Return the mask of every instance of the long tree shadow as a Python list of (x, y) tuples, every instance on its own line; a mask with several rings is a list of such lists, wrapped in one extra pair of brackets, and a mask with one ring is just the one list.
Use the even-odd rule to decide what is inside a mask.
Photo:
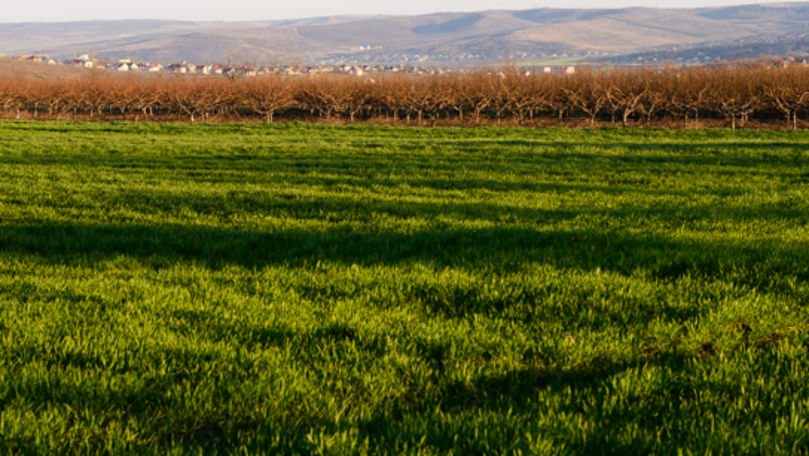
[[(272, 434), (280, 429), (288, 446), (303, 450), (309, 447), (305, 436), (313, 430), (331, 433), (353, 428), (375, 448), (394, 448), (406, 443), (420, 442), (440, 451), (454, 451), (466, 454), (486, 454), (487, 446), (510, 442), (522, 447), (527, 442), (519, 435), (507, 435), (501, 427), (478, 433), (488, 422), (469, 419), (490, 412), (504, 419), (510, 418), (530, 431), (531, 420), (542, 406), (547, 421), (548, 409), (570, 416), (585, 415), (594, 423), (586, 439), (568, 440), (572, 450), (585, 454), (619, 454), (648, 452), (642, 443), (616, 439), (616, 431), (632, 425), (653, 434), (665, 426), (677, 433), (678, 423), (671, 422), (681, 404), (694, 400), (696, 391), (712, 386), (698, 376), (681, 374), (661, 382), (654, 382), (643, 390), (643, 408), (633, 401), (601, 402), (592, 399), (613, 394), (611, 380), (629, 371), (662, 369), (682, 373), (695, 369), (696, 363), (713, 361), (680, 351), (661, 352), (639, 359), (596, 360), (573, 366), (550, 368), (530, 365), (516, 368), (483, 370), (466, 381), (444, 378), (440, 372), (426, 378), (417, 379), (404, 390), (389, 397), (383, 407), (374, 407), (359, 416), (336, 418), (319, 413), (318, 407), (301, 407), (294, 421), (252, 415), (241, 409), (200, 413), (192, 417), (175, 411), (189, 405), (176, 395), (176, 384), (186, 382), (193, 384), (210, 382), (212, 372), (218, 372), (218, 380), (209, 386), (216, 394), (227, 395), (233, 382), (241, 382), (253, 375), (248, 361), (234, 369), (218, 371), (219, 355), (191, 348), (179, 350), (163, 348), (148, 352), (113, 367), (118, 373), (149, 372), (155, 366), (165, 366), (168, 375), (151, 375), (145, 386), (135, 389), (110, 389), (100, 393), (94, 384), (76, 381), (69, 377), (47, 380), (24, 376), (4, 393), (33, 404), (55, 403), (66, 404), (75, 409), (121, 412), (124, 420), (140, 420), (162, 411), (156, 421), (164, 423), (153, 435), (162, 444), (180, 443), (193, 446), (204, 444), (207, 448), (225, 450), (238, 442), (239, 433)], [(343, 325), (332, 325), (302, 333), (281, 329), (259, 336), (272, 345), (293, 344), (300, 349), (320, 344), (360, 343), (359, 349), (377, 357), (387, 348), (373, 341), (363, 342), (354, 329)], [(59, 357), (48, 351), (46, 367), (96, 368), (111, 369), (100, 358), (69, 353)], [(538, 395), (544, 392), (570, 399), (549, 405), (537, 401)], [(434, 364), (433, 355), (428, 348), (421, 354), (424, 363)], [(259, 451), (269, 443), (257, 438), (249, 449)], [(37, 359), (30, 353), (11, 354), (11, 358)], [(750, 363), (761, 363), (768, 354), (759, 352)], [(454, 421), (454, 429), (435, 425)], [(727, 394), (734, 395), (733, 385), (728, 383)], [(362, 390), (351, 390), (361, 398)], [(552, 431), (545, 438), (557, 437)], [(689, 437), (699, 440), (692, 432)]]
[[(393, 198), (366, 196), (361, 199), (355, 196), (336, 193), (325, 197), (305, 197), (292, 192), (280, 192), (270, 195), (260, 192), (231, 192), (224, 194), (185, 195), (168, 192), (131, 191), (99, 199), (99, 204), (145, 213), (174, 213), (187, 210), (199, 214), (212, 215), (226, 218), (235, 214), (268, 215), (298, 219), (370, 221), (373, 216), (384, 215), (399, 218), (440, 219), (504, 221), (546, 225), (584, 216), (606, 217), (612, 219), (647, 219), (664, 220), (670, 223), (694, 222), (702, 220), (747, 221), (766, 221), (788, 219), (800, 224), (809, 219), (809, 213), (797, 204), (787, 204), (780, 202), (760, 203), (753, 207), (735, 207), (716, 203), (709, 205), (692, 205), (689, 197), (687, 205), (649, 206), (649, 202), (629, 203), (613, 208), (587, 208), (547, 209), (524, 207), (493, 199), (482, 201), (467, 201), (459, 198), (442, 201), (409, 201), (400, 197)], [(547, 192), (589, 192), (630, 193), (635, 191), (627, 188), (610, 190), (604, 186), (549, 184), (541, 186)], [(744, 191), (722, 190), (708, 193), (729, 197), (739, 195)], [(659, 191), (661, 195), (679, 193)], [(684, 190), (679, 196), (688, 196)]]
[[(504, 227), (423, 230), (412, 233), (289, 230), (276, 232), (243, 231), (187, 226), (36, 224), (0, 226), (0, 256), (29, 256), (56, 263), (77, 263), (127, 256), (158, 267), (184, 261), (200, 262), (213, 268), (234, 264), (252, 268), (278, 264), (304, 267), (319, 260), (351, 265), (427, 263), (442, 267), (451, 266), (509, 270), (515, 263), (540, 263), (583, 270), (600, 269), (625, 274), (641, 271), (653, 279), (670, 280), (684, 275), (733, 281), (743, 285), (766, 287), (775, 276), (809, 280), (809, 247), (805, 242), (786, 245), (770, 242), (710, 241), (618, 232), (573, 231)], [(391, 448), (402, 442), (424, 441), (438, 450), (483, 453), (487, 443), (483, 437), (454, 441), (442, 428), (422, 429), (405, 424), (428, 420), (438, 405), (446, 416), (460, 417), (478, 411), (531, 416), (537, 404), (531, 401), (542, 391), (558, 392), (573, 391), (584, 399), (608, 392), (610, 378), (630, 370), (658, 366), (680, 372), (688, 369), (695, 356), (678, 352), (664, 352), (641, 359), (594, 360), (582, 365), (548, 369), (527, 360), (525, 366), (506, 370), (483, 370), (469, 381), (448, 380), (436, 373), (431, 385), (416, 382), (403, 396), (391, 398), (390, 407), (363, 420), (339, 422), (313, 412), (304, 415), (293, 425), (236, 416), (212, 417), (206, 427), (186, 417), (177, 417), (172, 427), (157, 437), (166, 443), (178, 440), (190, 445), (203, 444), (227, 449), (239, 431), (283, 430), (292, 443), (306, 449), (305, 434), (314, 428), (334, 432), (353, 425), (378, 448)], [(121, 372), (144, 369), (165, 358), (178, 374), (153, 381), (148, 389), (94, 397), (92, 387), (65, 383), (23, 385), (31, 402), (52, 401), (85, 407), (88, 396), (101, 411), (115, 405), (135, 418), (156, 408), (174, 406), (168, 392), (176, 381), (202, 381), (207, 374), (187, 367), (215, 364), (216, 354), (192, 350), (177, 352), (166, 351), (149, 354), (141, 366), (122, 364)], [(177, 311), (178, 331), (188, 328), (196, 339), (207, 337), (216, 342), (228, 341), (253, 348), (330, 345), (352, 347), (378, 359), (389, 350), (383, 337), (369, 337), (348, 324), (333, 324), (300, 333), (286, 327), (230, 326), (201, 311)], [(580, 452), (643, 452), (644, 448), (610, 446), (610, 430), (636, 424), (648, 430), (660, 426), (668, 412), (675, 412), (669, 398), (686, 398), (689, 390), (700, 386), (673, 382), (657, 385), (646, 394), (648, 414), (631, 404), (596, 410), (598, 426), (589, 442), (578, 442)], [(48, 367), (106, 368), (102, 359), (77, 353), (66, 353), (61, 357), (48, 354)], [(443, 348), (426, 344), (416, 349), (423, 365), (440, 365)], [(237, 382), (249, 375), (247, 367), (235, 370), (225, 380)], [(35, 359), (36, 354), (24, 351), (8, 353), (11, 358)], [(475, 296), (460, 296), (457, 304), (475, 305)], [(576, 413), (582, 404), (561, 405), (565, 413)], [(668, 315), (661, 309), (666, 319), (687, 320), (689, 315)], [(227, 392), (227, 384), (224, 380), (215, 387)], [(447, 315), (464, 310), (446, 309)]]
[(605, 163), (651, 166), (667, 165), (692, 166), (723, 164), (752, 169), (784, 166), (805, 168), (809, 163), (805, 144), (785, 141), (729, 142), (689, 142), (685, 143), (605, 141), (584, 142), (570, 141), (548, 141), (520, 139), (435, 141), (431, 145), (442, 150), (441, 154), (426, 152), (423, 142), (411, 141), (380, 142), (379, 147), (394, 148), (394, 153), (373, 153), (367, 143), (359, 143), (343, 152), (336, 153), (333, 147), (291, 152), (280, 146), (232, 144), (224, 144), (222, 149), (214, 153), (207, 149), (190, 149), (188, 153), (178, 156), (165, 156), (157, 147), (148, 154), (141, 149), (122, 149), (129, 153), (117, 154), (90, 152), (77, 152), (69, 147), (54, 146), (46, 151), (37, 151), (0, 157), (0, 163), (19, 165), (80, 165), (84, 167), (96, 167), (188, 170), (193, 169), (204, 171), (228, 169), (277, 171), (284, 170), (316, 169), (321, 172), (355, 170), (379, 173), (393, 168), (422, 167), (437, 171), (457, 171), (459, 167), (486, 170), (507, 161), (510, 168), (552, 163), (558, 167), (560, 159), (581, 161), (603, 169)]
[[(544, 437), (551, 440), (558, 437), (569, 445), (568, 450), (578, 454), (646, 454), (656, 447), (654, 440), (626, 439), (618, 436), (627, 427), (642, 430), (648, 435), (658, 435), (665, 428), (664, 440), (687, 436), (691, 442), (706, 443), (702, 434), (688, 427), (688, 419), (681, 423), (671, 417), (681, 416), (680, 406), (690, 403), (692, 415), (716, 413), (709, 407), (701, 411), (696, 401), (700, 389), (719, 386), (691, 375), (682, 374), (651, 385), (644, 390), (641, 397), (610, 403), (592, 399), (612, 395), (611, 379), (630, 371), (662, 370), (682, 373), (698, 369), (701, 362), (712, 363), (711, 359), (700, 360), (692, 354), (671, 351), (640, 360), (619, 360), (608, 362), (598, 362), (568, 368), (548, 369), (529, 367), (510, 369), (503, 373), (482, 373), (470, 380), (440, 382), (436, 391), (426, 397), (413, 397), (397, 402), (395, 407), (358, 424), (363, 436), (370, 438), (375, 446), (388, 448), (404, 442), (421, 441), (438, 451), (468, 454), (487, 454), (487, 446), (510, 441), (520, 447), (527, 443), (521, 436), (503, 429), (491, 428), (489, 433), (479, 432), (485, 422), (463, 424), (464, 417), (484, 415), (488, 412), (515, 417), (514, 422), (531, 423), (539, 411), (547, 413), (546, 407), (569, 418), (585, 415), (592, 425), (588, 430), (586, 438), (571, 437), (546, 428)], [(459, 427), (467, 431), (460, 435), (447, 434), (447, 426), (408, 426), (414, 422), (427, 422), (438, 410), (442, 413), (440, 422), (455, 421), (455, 433)], [(550, 405), (536, 400), (541, 392), (570, 397), (569, 402)], [(733, 380), (727, 379), (728, 396), (735, 394)], [(760, 352), (751, 363), (760, 362), (767, 355)], [(339, 423), (331, 422), (325, 425), (330, 429), (339, 429)], [(545, 415), (546, 425), (559, 425)], [(643, 407), (638, 407), (637, 401), (643, 400)]]
[[(642, 359), (595, 360), (569, 367), (547, 368), (534, 365), (529, 358), (527, 366), (507, 369), (485, 369), (465, 381), (445, 378), (439, 370), (427, 377), (414, 379), (405, 390), (390, 397), (383, 408), (376, 408), (360, 417), (338, 420), (320, 414), (316, 407), (308, 407), (292, 422), (281, 422), (236, 414), (189, 417), (172, 411), (187, 405), (172, 392), (178, 383), (208, 383), (221, 362), (220, 353), (197, 348), (156, 348), (132, 357), (125, 357), (112, 364), (98, 356), (75, 351), (54, 351), (44, 347), (18, 348), (7, 353), (5, 358), (39, 362), (49, 369), (103, 369), (117, 374), (146, 373), (150, 380), (138, 389), (112, 389), (100, 392), (95, 384), (76, 382), (70, 378), (46, 380), (24, 377), (4, 394), (36, 404), (51, 403), (67, 404), (73, 408), (104, 411), (119, 410), (126, 419), (140, 420), (162, 409), (168, 416), (165, 427), (157, 431), (156, 438), (166, 444), (177, 441), (190, 445), (202, 444), (224, 448), (235, 443), (238, 431), (262, 432), (281, 427), (292, 445), (306, 447), (306, 435), (312, 428), (329, 432), (354, 427), (376, 447), (391, 448), (401, 443), (422, 441), (440, 450), (458, 449), (473, 453), (483, 452), (484, 444), (501, 441), (501, 436), (494, 432), (489, 443), (485, 437), (455, 439), (440, 428), (420, 429), (407, 424), (426, 422), (439, 408), (445, 417), (461, 417), (472, 412), (490, 411), (499, 415), (530, 416), (537, 405), (534, 400), (541, 391), (560, 393), (571, 390), (585, 400), (593, 394), (606, 394), (611, 378), (631, 369), (659, 366), (679, 371), (687, 366), (694, 356), (677, 352), (658, 353)], [(196, 311), (178, 311), (176, 315), (198, 331), (210, 325), (214, 340), (236, 343), (254, 350), (260, 346), (291, 347), (297, 361), (325, 368), (329, 365), (319, 365), (316, 347), (327, 345), (335, 349), (358, 350), (368, 357), (381, 358), (389, 351), (384, 335), (367, 336), (348, 324), (334, 323), (304, 331), (284, 327), (254, 328), (217, 323), (214, 315)], [(652, 429), (665, 419), (668, 398), (689, 386), (672, 383), (647, 392), (651, 416), (639, 421), (637, 408), (630, 404), (611, 410), (604, 409), (599, 422), (604, 427), (594, 435), (597, 440), (585, 443), (582, 448), (592, 450), (609, 435), (608, 429), (637, 422)], [(211, 386), (218, 394), (227, 395), (232, 383), (242, 382), (254, 375), (249, 359), (232, 360), (239, 368), (225, 370)], [(425, 343), (416, 345), (415, 354), (423, 365), (434, 366), (442, 360), (442, 348)], [(154, 375), (155, 366), (164, 366), (167, 375)], [(568, 413), (577, 411), (575, 403), (560, 409)], [(364, 397), (361, 388), (351, 390), (359, 398)]]
[(187, 261), (198, 262), (218, 269), (231, 264), (254, 268), (270, 265), (306, 266), (321, 261), (363, 265), (424, 263), (442, 267), (471, 267), (494, 271), (521, 264), (540, 263), (562, 268), (611, 271), (623, 274), (642, 273), (653, 279), (674, 279), (687, 275), (708, 279), (724, 279), (751, 287), (770, 286), (777, 277), (790, 277), (801, 280), (809, 279), (809, 246), (799, 241), (790, 245), (773, 241), (746, 242), (734, 240), (710, 240), (675, 238), (654, 234), (635, 234), (618, 231), (606, 232), (582, 230), (545, 230), (522, 227), (505, 227), (430, 229), (409, 233), (362, 231), (336, 229), (324, 231), (286, 230), (267, 232), (178, 225), (95, 225), (62, 223), (58, 224), (0, 225), (0, 254), (30, 255), (58, 263), (74, 263), (114, 258), (120, 256), (133, 257), (156, 267)]

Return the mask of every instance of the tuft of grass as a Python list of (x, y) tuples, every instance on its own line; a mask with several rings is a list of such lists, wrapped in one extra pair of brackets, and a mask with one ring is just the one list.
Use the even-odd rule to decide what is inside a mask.
[(422, 129), (369, 126), (0, 122), (0, 423), (0, 448), (4, 453), (65, 454), (110, 453), (502, 454), (797, 453), (809, 447), (809, 331), (806, 304), (809, 300), (809, 136), (799, 132), (760, 132), (636, 130)]

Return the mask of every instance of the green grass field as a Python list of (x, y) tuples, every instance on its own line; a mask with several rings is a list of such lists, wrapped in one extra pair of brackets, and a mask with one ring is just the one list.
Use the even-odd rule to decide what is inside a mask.
[(0, 139), (0, 454), (139, 453), (466, 454), (795, 453), (809, 450), (809, 133), (761, 132), (635, 130), (427, 129), (364, 126), (123, 124), (1, 122)]

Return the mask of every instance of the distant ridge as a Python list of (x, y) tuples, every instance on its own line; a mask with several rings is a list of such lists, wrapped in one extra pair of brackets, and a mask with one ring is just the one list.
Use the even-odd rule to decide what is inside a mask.
[(508, 61), (534, 63), (588, 60), (638, 61), (661, 59), (688, 61), (746, 57), (753, 58), (762, 53), (804, 52), (805, 37), (809, 32), (809, 3), (780, 3), (694, 9), (625, 8), (621, 9), (536, 9), (520, 11), (495, 10), (469, 13), (443, 13), (413, 16), (341, 16), (269, 21), (231, 22), (211, 22), (140, 20), (49, 23), (0, 23), (0, 53), (42, 52), (61, 58), (87, 53), (107, 59), (129, 58), (166, 63), (178, 61), (266, 64), (366, 63), (386, 64), (413, 63), (439, 65), (475, 65)]

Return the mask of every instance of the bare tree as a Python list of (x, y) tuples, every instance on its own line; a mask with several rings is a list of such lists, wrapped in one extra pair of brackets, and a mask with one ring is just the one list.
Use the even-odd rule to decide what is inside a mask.
[(607, 102), (607, 91), (600, 79), (598, 74), (590, 70), (577, 73), (571, 76), (572, 87), (568, 86), (563, 89), (568, 97), (571, 105), (588, 115), (591, 127), (595, 125), (596, 118)]
[(266, 123), (273, 123), (275, 111), (284, 106), (293, 99), (286, 85), (282, 79), (275, 75), (254, 78), (243, 84), (242, 90), (242, 95), (251, 109), (265, 118)]

